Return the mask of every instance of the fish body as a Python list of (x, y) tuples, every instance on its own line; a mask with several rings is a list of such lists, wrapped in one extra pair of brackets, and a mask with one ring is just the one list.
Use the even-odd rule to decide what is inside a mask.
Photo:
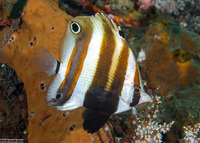
[(151, 97), (145, 92), (142, 83), (137, 63), (133, 53), (124, 38), (120, 36), (118, 27), (114, 22), (109, 20), (102, 14), (97, 13), (95, 16), (81, 16), (71, 19), (68, 24), (65, 38), (61, 53), (61, 61), (59, 62), (45, 49), (41, 49), (37, 59), (41, 60), (37, 62), (38, 70), (46, 72), (49, 76), (55, 74), (56, 74), (48, 89), (46, 97), (47, 102), (52, 106), (62, 111), (75, 109), (84, 106), (90, 110), (85, 119), (83, 126), (89, 133), (93, 133), (103, 126), (110, 116), (112, 114), (119, 113), (131, 109), (134, 105), (146, 102), (151, 101)]

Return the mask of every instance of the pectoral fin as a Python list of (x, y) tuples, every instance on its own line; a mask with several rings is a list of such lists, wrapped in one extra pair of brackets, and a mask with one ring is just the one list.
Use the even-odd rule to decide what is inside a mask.
[(42, 47), (41, 47), (37, 50), (35, 59), (36, 65), (36, 70), (40, 72), (46, 72), (49, 76), (54, 74), (58, 73), (60, 65), (60, 61), (59, 63), (48, 50)]
[(87, 110), (87, 112), (83, 125), (84, 130), (88, 131), (87, 132), (92, 134), (96, 132), (106, 123), (109, 118), (111, 114), (99, 112), (92, 110)]

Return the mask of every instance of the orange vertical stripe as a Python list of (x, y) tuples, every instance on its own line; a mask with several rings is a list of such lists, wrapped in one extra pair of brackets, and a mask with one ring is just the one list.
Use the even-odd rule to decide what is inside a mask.
[[(68, 63), (67, 68), (65, 75), (65, 79), (66, 79), (69, 72), (69, 70), (71, 66), (72, 60), (74, 56), (75, 52), (77, 48), (77, 43), (73, 50), (70, 58)], [(64, 81), (62, 82), (60, 88), (62, 89), (64, 87), (66, 80), (62, 80)]]
[(91, 39), (90, 40), (86, 40), (85, 43), (83, 51), (79, 60), (78, 66), (76, 71), (75, 74), (75, 75), (72, 82), (70, 86), (70, 89), (68, 93), (67, 92), (67, 97), (69, 97), (72, 93), (75, 87), (77, 81), (81, 73), (83, 66), (84, 60), (87, 54), (88, 47)]
[(135, 58), (134, 58), (136, 63), (136, 67), (134, 81), (134, 85), (139, 85), (140, 86), (139, 72), (139, 70), (137, 62)]

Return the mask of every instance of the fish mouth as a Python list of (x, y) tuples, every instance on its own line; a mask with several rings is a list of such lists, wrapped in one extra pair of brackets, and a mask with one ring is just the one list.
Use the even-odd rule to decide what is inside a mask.
[(61, 101), (62, 102), (60, 99), (54, 98), (46, 98), (47, 103), (51, 106), (53, 107), (61, 105)]
[(47, 99), (47, 102), (49, 105), (54, 107), (57, 106), (57, 99), (53, 98), (51, 99)]
[(51, 106), (57, 108), (57, 110), (65, 111), (68, 110), (73, 110), (80, 107), (82, 105), (78, 104), (77, 104), (72, 101), (73, 102), (69, 101), (68, 101), (62, 104), (59, 104), (57, 101), (57, 103), (53, 101), (55, 100), (53, 100), (49, 103), (50, 105)]
[(63, 94), (61, 93), (57, 93), (55, 97), (48, 97), (47, 95), (46, 99), (47, 103), (52, 106), (54, 106), (61, 105), (63, 101), (62, 98), (63, 100)]
[(69, 110), (73, 110), (74, 108), (74, 106), (72, 105), (70, 106), (64, 106), (66, 107), (60, 106), (55, 106), (57, 109), (58, 110), (64, 111)]
[(50, 106), (57, 108), (57, 110), (65, 111), (68, 110), (72, 110), (78, 108), (76, 105), (76, 104), (70, 102), (66, 102), (62, 103), (63, 102), (55, 98), (53, 98), (47, 101)]

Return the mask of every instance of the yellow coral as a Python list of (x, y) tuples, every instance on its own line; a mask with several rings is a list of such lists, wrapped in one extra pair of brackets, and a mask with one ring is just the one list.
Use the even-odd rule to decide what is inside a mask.
[(159, 22), (157, 25), (157, 29), (158, 31), (162, 31), (162, 30), (166, 29), (166, 24), (163, 22)]
[(174, 50), (172, 53), (171, 51), (172, 57), (175, 59), (176, 63), (176, 64), (178, 68), (180, 76), (179, 75), (181, 82), (185, 82), (185, 81), (188, 77), (187, 78), (188, 74), (188, 68), (190, 67), (191, 63), (189, 54), (185, 51), (181, 49), (178, 49)]
[(162, 44), (169, 45), (170, 38), (168, 34), (166, 33), (161, 33), (159, 34), (160, 40), (159, 40)]

